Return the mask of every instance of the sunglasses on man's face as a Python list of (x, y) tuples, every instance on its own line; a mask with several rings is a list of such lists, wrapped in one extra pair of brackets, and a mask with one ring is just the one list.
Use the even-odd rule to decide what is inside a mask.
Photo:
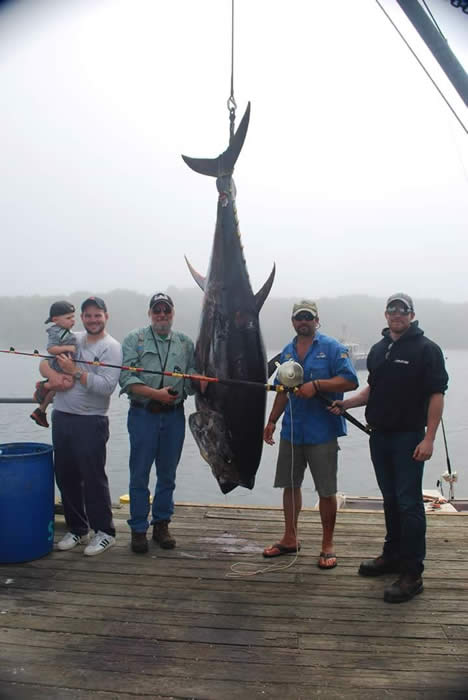
[(396, 306), (392, 305), (387, 307), (386, 312), (387, 313), (391, 315), (396, 314), (404, 315), (408, 315), (412, 312), (405, 306)]
[(156, 306), (158, 307), (153, 307), (151, 310), (153, 314), (157, 315), (158, 314), (162, 314), (169, 315), (172, 313), (172, 309), (166, 306)]
[(293, 318), (294, 321), (311, 321), (315, 319), (315, 315), (310, 312), (306, 311), (302, 311), (295, 315)]

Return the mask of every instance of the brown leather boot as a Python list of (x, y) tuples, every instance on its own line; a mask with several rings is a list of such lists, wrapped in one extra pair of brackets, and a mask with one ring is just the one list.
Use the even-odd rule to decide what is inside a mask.
[(138, 532), (132, 530), (131, 537), (131, 548), (134, 553), (144, 553), (148, 552), (148, 544), (146, 534), (146, 532)]
[(161, 548), (168, 549), (172, 549), (176, 546), (176, 542), (175, 538), (171, 535), (168, 526), (170, 521), (158, 521), (154, 523), (153, 530), (153, 540), (159, 544)]
[(400, 561), (387, 559), (381, 556), (361, 562), (358, 572), (362, 576), (378, 576), (390, 573), (396, 573), (400, 572)]
[(417, 574), (404, 573), (393, 584), (385, 588), (384, 593), (384, 601), (391, 603), (399, 603), (407, 601), (423, 591), (423, 581), (421, 576)]

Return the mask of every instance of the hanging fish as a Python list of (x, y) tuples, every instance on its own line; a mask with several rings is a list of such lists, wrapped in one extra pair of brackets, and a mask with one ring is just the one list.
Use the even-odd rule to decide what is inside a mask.
[[(182, 156), (187, 165), (198, 173), (215, 177), (218, 193), (217, 218), (209, 270), (205, 279), (186, 260), (193, 277), (204, 293), (199, 335), (196, 345), (196, 368), (199, 373), (217, 377), (266, 383), (267, 379), (267, 362), (259, 321), (259, 312), (270, 291), (275, 276), (275, 266), (264, 285), (256, 295), (252, 290), (241, 243), (236, 206), (236, 191), (232, 175), (247, 132), (250, 114), (250, 102), (226, 152), (213, 159), (199, 159)], [(205, 393), (197, 392), (195, 399), (197, 411), (189, 417), (189, 426), (203, 458), (209, 463), (223, 493), (227, 493), (239, 485), (252, 489), (262, 454), (266, 391), (248, 390), (241, 386), (229, 386), (214, 383), (208, 385)]]

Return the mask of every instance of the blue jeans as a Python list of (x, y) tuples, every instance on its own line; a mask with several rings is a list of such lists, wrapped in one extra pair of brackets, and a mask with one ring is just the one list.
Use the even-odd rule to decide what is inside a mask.
[(387, 531), (382, 555), (387, 559), (399, 560), (402, 573), (421, 574), (424, 568), (426, 522), (422, 491), (422, 483), (424, 463), (413, 459), (412, 455), (416, 446), (423, 439), (425, 432), (421, 431), (387, 433), (373, 430), (370, 439), (370, 451), (378, 484), (383, 496), (386, 527)]
[(167, 412), (152, 414), (144, 408), (130, 406), (127, 423), (130, 440), (130, 458), (129, 462), (130, 472), (130, 517), (128, 523), (132, 530), (145, 533), (149, 526), (148, 519), (150, 508), (149, 490), (148, 486), (151, 468), (154, 461), (156, 468), (156, 485), (152, 507), (152, 524), (158, 521), (170, 521), (174, 509), (173, 496), (176, 472), (181, 455), (185, 434), (185, 417), (183, 408)]

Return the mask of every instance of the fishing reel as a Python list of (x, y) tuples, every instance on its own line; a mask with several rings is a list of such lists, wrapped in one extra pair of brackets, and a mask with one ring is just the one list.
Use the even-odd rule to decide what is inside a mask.
[(302, 365), (291, 359), (281, 364), (277, 363), (277, 376), (280, 384), (288, 388), (295, 388), (304, 383), (304, 373)]
[(447, 482), (449, 486), (449, 500), (454, 500), (454, 485), (458, 480), (458, 476), (456, 471), (449, 471), (447, 470), (440, 478), (437, 482), (437, 485), (440, 489), (442, 496), (444, 496), (443, 487), (443, 481)]

